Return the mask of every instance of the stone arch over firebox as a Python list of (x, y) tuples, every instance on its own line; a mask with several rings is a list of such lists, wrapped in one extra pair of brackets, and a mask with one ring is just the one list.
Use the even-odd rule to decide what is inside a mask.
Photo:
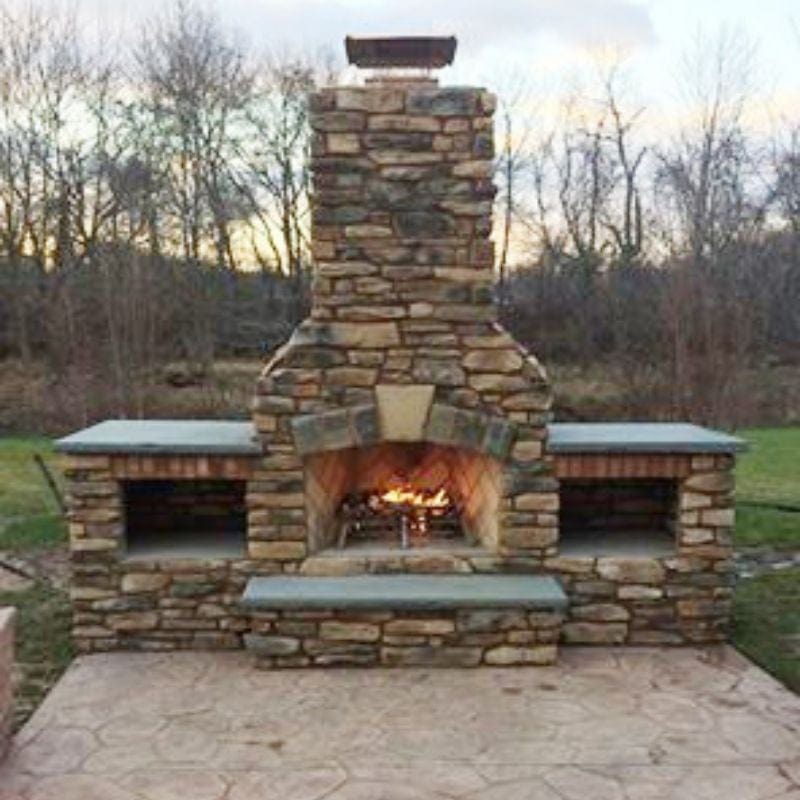
[(514, 425), (507, 420), (479, 411), (458, 408), (434, 402), (434, 385), (378, 385), (375, 391), (376, 403), (296, 417), (291, 423), (296, 448), (304, 461), (308, 553), (312, 553), (333, 546), (337, 538), (337, 510), (344, 496), (352, 492), (375, 489), (384, 484), (391, 475), (402, 475), (420, 489), (432, 489), (431, 480), (439, 482), (458, 502), (464, 535), (469, 543), (496, 550), (499, 536), (499, 515), (503, 486), (503, 464), (507, 459), (514, 440)]
[(375, 391), (376, 403), (346, 407), (314, 414), (300, 415), (292, 419), (291, 426), (297, 452), (304, 456), (321, 452), (373, 445), (383, 442), (409, 442), (422, 441), (480, 452), (502, 461), (507, 458), (515, 439), (515, 425), (507, 419), (478, 410), (465, 409), (433, 401), (434, 389), (433, 385), (378, 385)]
[(377, 402), (295, 417), (291, 422), (295, 448), (303, 460), (307, 538), (306, 543), (309, 555), (332, 546), (335, 540), (334, 519), (343, 495), (355, 488), (364, 488), (364, 464), (385, 464), (403, 458), (402, 447), (425, 445), (420, 458), (438, 461), (451, 481), (447, 488), (459, 498), (465, 537), (495, 555), (541, 555), (557, 541), (557, 483), (541, 470), (541, 443), (520, 438), (517, 425), (507, 419), (480, 410), (459, 408), (434, 401), (434, 386), (421, 385), (379, 385), (374, 393)]

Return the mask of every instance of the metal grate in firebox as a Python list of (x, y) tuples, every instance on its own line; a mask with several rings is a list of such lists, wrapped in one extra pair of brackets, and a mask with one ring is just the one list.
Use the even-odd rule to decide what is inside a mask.
[(454, 502), (444, 493), (426, 496), (421, 494), (419, 503), (412, 500), (386, 501), (386, 493), (370, 492), (358, 492), (346, 495), (339, 508), (339, 528), (337, 544), (339, 548), (358, 543), (373, 543), (394, 544), (404, 549), (423, 547), (438, 543), (462, 540), (464, 536), (459, 511)]

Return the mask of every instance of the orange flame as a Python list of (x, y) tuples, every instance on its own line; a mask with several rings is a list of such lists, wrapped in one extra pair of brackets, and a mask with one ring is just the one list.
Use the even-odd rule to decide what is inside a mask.
[(451, 502), (447, 492), (442, 488), (432, 495), (417, 491), (408, 486), (402, 486), (389, 489), (380, 494), (380, 499), (389, 504), (410, 506), (425, 509), (443, 509), (448, 507)]

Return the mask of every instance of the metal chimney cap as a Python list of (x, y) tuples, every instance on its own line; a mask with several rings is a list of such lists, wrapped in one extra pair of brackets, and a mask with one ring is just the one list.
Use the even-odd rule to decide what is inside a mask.
[(457, 45), (456, 37), (380, 37), (368, 38), (347, 36), (345, 42), (348, 62), (362, 68), (440, 68), (452, 63)]

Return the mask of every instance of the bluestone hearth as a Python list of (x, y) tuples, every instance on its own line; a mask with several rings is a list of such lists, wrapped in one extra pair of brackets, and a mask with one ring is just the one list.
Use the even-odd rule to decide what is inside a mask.
[[(725, 638), (731, 599), (734, 454), (742, 442), (714, 431), (681, 424), (554, 424), (551, 420), (552, 390), (543, 366), (499, 325), (493, 297), (492, 198), (494, 97), (482, 88), (440, 87), (433, 78), (388, 70), (357, 86), (325, 88), (311, 96), (314, 279), (312, 311), (257, 378), (251, 421), (108, 421), (59, 441), (69, 483), (75, 641), (81, 650), (250, 647), (262, 666), (543, 664), (556, 659), (558, 643), (673, 644), (716, 642)], [(419, 67), (419, 41), (405, 39), (386, 63)], [(380, 67), (381, 42), (359, 46)]]

